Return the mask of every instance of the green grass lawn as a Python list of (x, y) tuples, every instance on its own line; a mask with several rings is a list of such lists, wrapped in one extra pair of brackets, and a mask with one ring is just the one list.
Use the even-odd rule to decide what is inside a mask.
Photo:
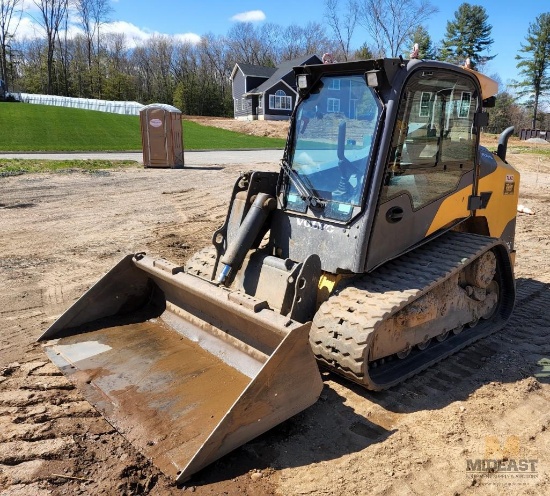
[(79, 172), (94, 173), (107, 170), (114, 170), (122, 168), (139, 167), (138, 162), (129, 160), (71, 160), (27, 159), (0, 159), (0, 178), (12, 176), (16, 176), (28, 173), (53, 172)]
[[(0, 107), (0, 151), (132, 151), (142, 151), (141, 139), (139, 117), (70, 108), (30, 104), (1, 102)], [(251, 136), (221, 129), (201, 125), (188, 121), (184, 121), (184, 145), (186, 150), (277, 148), (284, 148), (284, 140), (272, 138)]]
[(550, 145), (546, 145), (542, 144), (537, 147), (533, 146), (528, 147), (526, 146), (508, 146), (508, 152), (512, 153), (525, 154), (531, 154), (543, 156), (550, 157)]

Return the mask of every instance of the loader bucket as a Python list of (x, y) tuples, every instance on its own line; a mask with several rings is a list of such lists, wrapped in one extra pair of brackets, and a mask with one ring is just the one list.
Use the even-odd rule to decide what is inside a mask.
[(109, 422), (166, 474), (181, 483), (203, 467), (311, 405), (317, 400), (322, 388), (322, 380), (308, 342), (309, 325), (294, 322), (268, 308), (266, 303), (215, 285), (186, 273), (167, 261), (140, 255), (126, 257), (90, 289), (41, 336), (47, 355), (76, 385)]

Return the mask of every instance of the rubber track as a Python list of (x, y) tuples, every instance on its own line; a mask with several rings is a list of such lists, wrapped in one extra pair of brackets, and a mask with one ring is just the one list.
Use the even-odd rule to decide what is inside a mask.
[[(372, 273), (351, 280), (322, 304), (314, 318), (310, 334), (310, 343), (317, 358), (336, 372), (370, 389), (379, 390), (388, 388), (419, 372), (473, 342), (503, 327), (513, 308), (514, 286), (512, 271), (506, 250), (499, 240), (473, 234), (450, 232), (433, 241), (386, 264)], [(433, 344), (422, 352), (414, 350), (406, 360), (395, 360), (369, 371), (365, 363), (369, 345), (381, 323), (461, 270), (485, 252), (494, 248), (499, 266), (497, 275), (501, 289), (501, 299), (498, 310), (493, 318), (437, 344)]]

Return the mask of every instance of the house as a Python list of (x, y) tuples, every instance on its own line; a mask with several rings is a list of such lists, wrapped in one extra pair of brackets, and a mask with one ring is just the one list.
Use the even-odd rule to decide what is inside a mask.
[(231, 74), (232, 84), (232, 92), (234, 103), (234, 115), (236, 119), (251, 120), (288, 120), (296, 103), (297, 93), (293, 67), (301, 65), (322, 63), (321, 59), (315, 55), (311, 55), (284, 62), (277, 68), (272, 68), (240, 63), (236, 64)]
[[(376, 110), (374, 104), (370, 99), (366, 99), (357, 93), (354, 89), (354, 81), (348, 77), (344, 77), (340, 78), (332, 77), (329, 82), (328, 91), (323, 92), (317, 99), (317, 111), (321, 114), (333, 114), (339, 117), (345, 117), (349, 119), (371, 119)], [(368, 107), (374, 106), (373, 109)]]

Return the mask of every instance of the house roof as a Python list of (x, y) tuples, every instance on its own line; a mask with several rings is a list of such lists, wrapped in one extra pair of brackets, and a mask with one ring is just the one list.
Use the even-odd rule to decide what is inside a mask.
[(280, 79), (273, 81), (272, 84), (267, 85), (266, 83), (262, 84), (261, 86), (246, 93), (243, 96), (261, 95), (262, 94), (269, 89), (277, 85), (278, 84), (282, 84), (287, 87), (291, 92), (296, 93), (297, 93), (295, 89), (288, 84), (284, 79)]
[(254, 89), (249, 91), (248, 94), (258, 94), (264, 92), (276, 84), (285, 76), (293, 70), (293, 67), (310, 63), (322, 63), (321, 59), (315, 55), (309, 55), (283, 62), (279, 66), (267, 81), (266, 81)]
[(277, 70), (277, 68), (260, 66), (249, 64), (241, 63), (237, 63), (232, 71), (231, 78), (233, 78), (238, 68), (240, 69), (244, 76), (255, 77), (262, 77), (267, 79), (271, 77)]

